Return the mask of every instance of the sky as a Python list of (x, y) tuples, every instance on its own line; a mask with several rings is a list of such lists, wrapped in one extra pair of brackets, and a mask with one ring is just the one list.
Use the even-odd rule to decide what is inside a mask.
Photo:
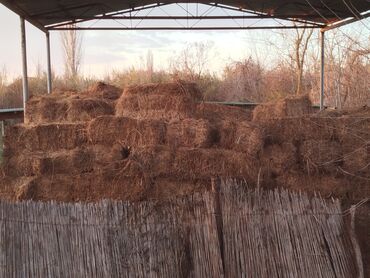
[[(83, 39), (82, 43), (83, 49), (82, 72), (85, 76), (103, 77), (113, 70), (124, 70), (132, 67), (139, 68), (143, 65), (143, 59), (149, 50), (153, 53), (155, 70), (168, 68), (171, 58), (179, 54), (187, 45), (197, 42), (212, 44), (209, 55), (210, 60), (209, 71), (219, 75), (226, 64), (257, 55), (261, 62), (272, 61), (278, 58), (278, 53), (268, 48), (268, 42), (272, 37), (276, 36), (276, 32), (267, 30), (259, 31), (243, 31), (85, 31), (81, 32)], [(9, 80), (21, 74), (20, 24), (18, 16), (0, 4), (0, 70), (6, 70)], [(34, 75), (38, 63), (45, 69), (46, 63), (46, 46), (44, 33), (27, 23), (26, 25), (27, 39), (28, 68), (29, 76)], [(57, 74), (63, 74), (63, 54), (59, 32), (51, 32), (51, 55), (53, 71)], [(154, 11), (151, 15), (155, 15)]]
[[(241, 60), (255, 54), (256, 49), (260, 49), (266, 36), (259, 31), (248, 32), (244, 31), (83, 31), (82, 35), (83, 41), (83, 65), (82, 70), (85, 76), (103, 76), (112, 70), (120, 70), (135, 67), (140, 67), (143, 59), (149, 50), (153, 53), (155, 70), (168, 68), (171, 58), (177, 55), (189, 44), (200, 42), (212, 45), (210, 53), (210, 71), (220, 73), (225, 65), (233, 61)], [(20, 24), (18, 16), (0, 4), (0, 38), (5, 38), (0, 40), (0, 69), (5, 69), (8, 73), (10, 79), (21, 74)], [(34, 74), (38, 63), (45, 69), (46, 57), (45, 34), (30, 24), (26, 23), (28, 66), (30, 77)], [(58, 74), (63, 74), (63, 53), (59, 32), (51, 32), (51, 54), (53, 70)]]

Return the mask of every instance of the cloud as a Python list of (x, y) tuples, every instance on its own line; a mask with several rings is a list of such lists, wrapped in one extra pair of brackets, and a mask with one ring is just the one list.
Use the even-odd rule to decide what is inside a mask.
[(157, 32), (119, 31), (112, 31), (106, 32), (96, 31), (92, 31), (92, 33), (87, 35), (85, 39), (85, 43), (96, 48), (105, 48), (115, 52), (136, 52), (141, 49), (155, 49), (162, 48), (166, 47), (175, 43), (175, 40), (169, 36), (164, 35)]

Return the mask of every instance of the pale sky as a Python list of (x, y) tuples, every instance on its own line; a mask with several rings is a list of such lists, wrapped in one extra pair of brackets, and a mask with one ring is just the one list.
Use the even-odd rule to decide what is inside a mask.
[[(113, 69), (121, 70), (133, 67), (139, 68), (141, 63), (141, 57), (145, 57), (148, 50), (152, 51), (154, 58), (154, 66), (156, 70), (168, 67), (170, 58), (177, 54), (188, 44), (196, 42), (207, 42), (213, 45), (210, 54), (210, 71), (220, 73), (223, 67), (230, 62), (241, 60), (257, 53), (259, 59), (266, 63), (274, 60), (277, 56), (276, 51), (271, 51), (266, 43), (271, 37), (275, 36), (277, 32), (267, 30), (259, 31), (247, 31), (242, 31), (86, 31), (82, 32), (83, 38), (83, 75), (102, 77)], [(8, 73), (10, 79), (21, 74), (20, 24), (18, 16), (0, 4), (0, 70), (4, 68)], [(30, 77), (34, 74), (36, 66), (39, 62), (44, 70), (46, 61), (45, 34), (28, 23), (26, 27), (27, 35), (28, 67)], [(52, 64), (53, 70), (58, 74), (63, 73), (63, 54), (60, 42), (60, 33), (51, 31)], [(368, 39), (370, 32), (363, 23), (356, 26), (365, 30), (365, 38)], [(346, 29), (346, 33), (351, 33), (353, 29)]]

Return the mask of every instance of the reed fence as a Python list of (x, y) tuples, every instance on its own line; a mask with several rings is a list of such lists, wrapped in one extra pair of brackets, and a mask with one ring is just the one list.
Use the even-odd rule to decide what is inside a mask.
[(271, 277), (357, 277), (356, 261), (348, 230), (344, 222), (339, 202), (285, 191), (265, 191), (249, 188), (244, 184), (228, 180), (219, 183), (219, 190), (161, 202), (152, 201), (136, 203), (107, 201), (94, 204), (42, 202), (31, 201), (16, 203), (0, 202), (0, 277)]

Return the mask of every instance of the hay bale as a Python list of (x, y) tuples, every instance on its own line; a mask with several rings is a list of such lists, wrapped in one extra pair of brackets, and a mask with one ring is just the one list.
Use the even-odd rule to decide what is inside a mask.
[(263, 128), (265, 135), (265, 140), (274, 143), (278, 143), (309, 140), (335, 140), (338, 138), (337, 133), (337, 122), (335, 119), (315, 117), (299, 117), (297, 118), (286, 118), (267, 121), (261, 122), (261, 128)]
[(113, 86), (103, 82), (97, 82), (88, 88), (87, 91), (83, 92), (84, 94), (95, 97), (96, 98), (103, 99), (109, 101), (116, 101), (121, 95), (123, 90), (122, 89), (115, 86)]
[(353, 176), (361, 176), (359, 177), (370, 179), (370, 144), (362, 146), (354, 146), (350, 149), (347, 148), (343, 154), (343, 159), (344, 163), (341, 167), (342, 171), (343, 172)]
[(340, 112), (340, 115), (331, 119), (336, 122), (336, 137), (341, 146), (343, 157), (343, 164), (341, 164), (339, 170), (344, 174), (356, 176), (369, 177), (370, 153), (369, 152), (370, 132), (370, 109), (363, 109), (350, 110), (351, 112), (345, 110)]
[(245, 154), (238, 152), (222, 149), (199, 149), (180, 148), (176, 150), (173, 165), (172, 173), (174, 173), (178, 176), (192, 179), (195, 178), (204, 178), (223, 177), (242, 178), (249, 181), (255, 172), (255, 165), (253, 165), (253, 161)]
[(195, 101), (199, 101), (202, 99), (202, 95), (199, 89), (195, 83), (180, 81), (175, 82), (159, 83), (152, 83), (141, 85), (136, 85), (130, 86), (123, 91), (123, 96), (128, 96), (132, 95), (135, 96), (154, 95), (177, 96), (184, 96), (189, 98)]
[(317, 170), (322, 169), (331, 172), (337, 172), (337, 166), (341, 164), (343, 159), (341, 146), (338, 142), (330, 140), (306, 140), (301, 144), (300, 149), (300, 154), (302, 158), (304, 165), (309, 173), (313, 170)]
[(154, 199), (157, 200), (163, 200), (182, 195), (190, 194), (196, 191), (202, 191), (210, 189), (210, 180), (186, 180), (180, 181), (176, 179), (166, 178), (151, 179), (135, 178), (125, 178), (112, 180), (110, 176), (87, 173), (73, 176), (63, 175), (55, 175), (52, 177), (46, 176), (24, 179), (13, 185), (14, 190), (9, 194), (9, 198), (17, 201), (30, 200), (68, 202), (97, 202), (106, 199), (114, 200), (137, 201)]
[(262, 154), (261, 160), (266, 172), (275, 175), (273, 176), (286, 174), (286, 172), (293, 170), (297, 165), (297, 148), (291, 143), (286, 142), (281, 144), (274, 144), (266, 146), (265, 147)]
[(273, 119), (278, 119), (288, 117), (297, 117), (307, 115), (312, 112), (312, 105), (308, 95), (304, 95), (300, 96), (288, 97), (278, 101), (274, 101), (267, 103), (259, 105), (253, 110), (253, 121), (261, 121)]
[(68, 103), (61, 97), (67, 97), (71, 94), (62, 94), (60, 97), (55, 94), (43, 96), (36, 96), (31, 98), (27, 103), (26, 112), (24, 116), (24, 120), (26, 124), (39, 123), (58, 121), (63, 118), (67, 114), (68, 108)]
[(116, 115), (130, 117), (140, 119), (148, 119), (171, 120), (173, 119), (178, 120), (193, 117), (196, 105), (192, 100), (187, 97), (179, 96), (151, 95), (141, 95), (135, 96), (129, 95), (131, 96), (122, 96), (117, 103), (116, 108)]
[(92, 150), (78, 148), (70, 151), (61, 151), (49, 153), (40, 152), (34, 153), (25, 153), (14, 156), (9, 159), (6, 164), (7, 174), (13, 176), (37, 176), (41, 175), (68, 174), (75, 174), (87, 172), (91, 172), (94, 168), (95, 164), (95, 156)]
[(217, 146), (221, 148), (237, 150), (238, 151), (245, 152), (251, 155), (256, 155), (261, 150), (263, 146), (264, 140), (263, 130), (255, 124), (248, 122), (239, 122), (227, 120), (223, 120), (216, 124), (218, 135), (218, 142)]
[(30, 154), (24, 154), (20, 153), (22, 154), (15, 155), (5, 159), (3, 166), (4, 171), (7, 176), (15, 177), (19, 177), (26, 176), (24, 177), (34, 176), (35, 174), (34, 167), (42, 156), (43, 155), (38, 153)]
[(171, 169), (173, 161), (173, 150), (164, 146), (144, 146), (130, 149), (128, 156), (120, 159), (108, 164), (101, 168), (101, 173), (112, 178), (112, 180), (124, 179), (128, 177), (154, 178), (158, 177), (171, 175)]
[(127, 158), (109, 165), (101, 170), (106, 174), (110, 173), (112, 179), (117, 179), (129, 177), (156, 178), (161, 177), (169, 177), (181, 180), (206, 179), (210, 179), (214, 177), (225, 177), (244, 178), (249, 180), (250, 176), (255, 174), (253, 162), (246, 154), (229, 150), (217, 149), (188, 148), (184, 147), (175, 149), (167, 146), (147, 146), (141, 147), (133, 148)]
[(92, 144), (112, 145), (119, 142), (122, 145), (131, 147), (136, 146), (154, 145), (163, 144), (166, 132), (166, 127), (163, 122), (152, 120), (138, 120), (125, 117), (103, 116), (91, 121), (88, 125), (87, 132), (89, 140)]
[(196, 109), (195, 116), (197, 118), (206, 119), (213, 123), (226, 120), (230, 121), (241, 122), (250, 121), (252, 118), (252, 114), (251, 110), (238, 107), (219, 104), (211, 103), (205, 103), (203, 102), (198, 104)]
[(68, 102), (68, 109), (67, 114), (65, 120), (73, 122), (80, 121), (89, 121), (100, 116), (107, 115), (114, 115), (115, 111), (114, 110), (114, 106), (103, 100), (94, 98), (88, 99), (73, 99)]
[(96, 174), (87, 173), (85, 174), (70, 176), (72, 175), (64, 175), (44, 176), (36, 177), (27, 181), (16, 188), (16, 200), (31, 200), (48, 201), (52, 200), (62, 202), (95, 202), (103, 199), (124, 200), (136, 200), (140, 199), (147, 185), (140, 179), (130, 178), (114, 182)]
[(33, 179), (33, 177), (23, 177), (17, 178), (6, 176), (1, 178), (0, 179), (0, 196), (1, 200), (12, 201), (14, 201), (16, 198), (17, 189), (22, 185)]
[(22, 124), (18, 125), (10, 126), (6, 129), (4, 141), (4, 151), (6, 155), (10, 155), (25, 152), (43, 151), (44, 152), (61, 150), (66, 149), (73, 149), (87, 143), (86, 126), (82, 123), (67, 123), (53, 124), (49, 123), (35, 126), (27, 126)]
[(370, 141), (370, 113), (369, 116), (360, 117), (356, 118), (357, 117), (344, 116), (335, 118), (337, 125), (337, 134), (338, 140), (344, 145), (351, 146), (360, 146), (365, 144)]
[(154, 84), (131, 86), (124, 91), (121, 97), (117, 102), (116, 107), (116, 116), (124, 116), (142, 119), (162, 119), (166, 120), (190, 118), (194, 115), (196, 107), (196, 103), (200, 98), (200, 92), (193, 83), (165, 83), (163, 84)]
[(172, 177), (168, 178), (163, 178), (155, 179), (151, 185), (151, 186), (147, 187), (147, 190), (145, 194), (145, 199), (152, 200), (150, 199), (157, 200), (162, 200), (171, 199), (175, 197), (178, 197), (192, 194), (196, 192), (201, 192), (210, 191), (212, 183), (210, 179), (196, 179), (192, 180), (173, 178)]
[(88, 121), (99, 116), (106, 115), (114, 115), (114, 105), (102, 99), (81, 97), (81, 94), (63, 94), (59, 95), (53, 94), (54, 95), (49, 95), (32, 98), (27, 104), (25, 119), (25, 124), (39, 124), (55, 122), (65, 122)]
[(186, 119), (181, 121), (172, 122), (167, 125), (167, 130), (165, 144), (177, 147), (179, 146), (186, 147), (199, 147), (204, 148), (211, 147), (217, 140), (217, 132), (210, 124), (207, 120)]
[(312, 194), (316, 194), (318, 193), (325, 198), (334, 197), (338, 197), (342, 198), (351, 195), (351, 191), (358, 191), (349, 180), (337, 178), (331, 175), (306, 175), (299, 172), (293, 172), (284, 175), (278, 176), (275, 181), (276, 181), (276, 186), (294, 191), (300, 191), (307, 192)]

